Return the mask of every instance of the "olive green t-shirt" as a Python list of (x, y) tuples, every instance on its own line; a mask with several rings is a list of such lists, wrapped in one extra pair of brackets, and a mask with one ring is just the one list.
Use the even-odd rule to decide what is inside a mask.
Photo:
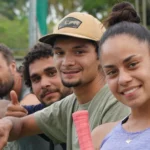
[(89, 114), (89, 122), (91, 130), (91, 131), (97, 126), (104, 123), (109, 122), (116, 121), (121, 119), (125, 117), (130, 114), (130, 109), (125, 106), (116, 100), (110, 91), (107, 85), (105, 85), (93, 98), (91, 101), (86, 104), (80, 105), (76, 99), (75, 93), (67, 97), (60, 101), (55, 103), (41, 111), (34, 113), (35, 119), (39, 127), (43, 132), (45, 134), (56, 143), (62, 143), (66, 142), (67, 144), (67, 150), (79, 150), (78, 140), (73, 122), (72, 117), (72, 113), (79, 110), (88, 110)]

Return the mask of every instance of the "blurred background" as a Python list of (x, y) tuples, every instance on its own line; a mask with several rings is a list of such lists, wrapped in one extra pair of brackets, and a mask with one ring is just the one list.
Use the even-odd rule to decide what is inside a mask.
[[(0, 0), (0, 42), (5, 44), (13, 50), (15, 56), (18, 61), (22, 59), (32, 46), (37, 42), (38, 38), (48, 33), (52, 32), (52, 30), (57, 21), (67, 14), (74, 11), (78, 11), (87, 12), (93, 15), (99, 19), (99, 20), (103, 20), (107, 15), (110, 11), (113, 5), (118, 2), (120, 2), (123, 0)], [(132, 3), (135, 7), (141, 18), (141, 23), (150, 29), (150, 0), (126, 0)]]

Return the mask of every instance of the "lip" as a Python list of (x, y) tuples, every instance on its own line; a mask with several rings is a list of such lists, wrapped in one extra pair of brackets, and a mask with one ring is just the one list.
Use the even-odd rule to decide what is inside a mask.
[(135, 86), (128, 88), (125, 89), (120, 92), (120, 94), (124, 95), (126, 97), (130, 97), (134, 96), (137, 90), (140, 89), (141, 85), (137, 86)]
[(50, 96), (51, 96), (57, 92), (49, 92), (45, 93), (45, 94), (44, 98)]
[(79, 72), (80, 71), (64, 71), (61, 73), (66, 74), (75, 74)]

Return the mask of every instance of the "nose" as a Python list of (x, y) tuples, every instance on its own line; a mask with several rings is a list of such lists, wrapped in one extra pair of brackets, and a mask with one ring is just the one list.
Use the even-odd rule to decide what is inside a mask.
[(51, 82), (49, 77), (48, 76), (44, 76), (43, 78), (42, 76), (41, 83), (41, 88), (43, 89), (47, 87), (51, 86)]
[(128, 71), (122, 70), (119, 72), (118, 83), (119, 84), (123, 86), (126, 86), (128, 83), (132, 81), (132, 77), (130, 73)]
[(67, 66), (71, 66), (75, 65), (75, 59), (72, 55), (66, 54), (63, 59), (62, 61), (62, 65)]

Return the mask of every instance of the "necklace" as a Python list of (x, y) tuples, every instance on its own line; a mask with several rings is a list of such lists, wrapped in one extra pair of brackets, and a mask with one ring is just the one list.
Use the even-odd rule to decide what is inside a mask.
[(133, 137), (131, 138), (133, 132), (130, 130), (130, 126), (128, 125), (127, 127), (129, 132), (128, 133), (127, 132), (128, 136), (127, 140), (124, 141), (128, 144), (132, 142), (132, 140), (139, 136), (142, 132), (141, 132)]
[[(129, 126), (129, 122), (128, 123), (126, 126), (127, 130), (126, 132), (127, 138), (125, 139), (125, 143), (129, 144), (135, 139), (140, 136), (145, 132), (147, 131), (147, 129), (150, 130), (150, 124), (148, 119), (146, 123), (147, 125), (148, 126), (144, 128), (146, 129), (140, 129), (142, 130), (134, 132), (131, 130), (131, 126)], [(122, 121), (122, 125), (128, 121), (129, 121), (129, 115), (128, 117), (127, 117)]]
[[(148, 130), (146, 128), (145, 130), (133, 133), (129, 128), (129, 125), (128, 127), (128, 131), (130, 131), (126, 134), (128, 134), (128, 138), (124, 141), (128, 144), (130, 144), (133, 140), (141, 135), (146, 131)], [(132, 134), (133, 134), (133, 135), (132, 136)]]
[(127, 140), (126, 140), (127, 145), (128, 144), (132, 141), (129, 137)]

